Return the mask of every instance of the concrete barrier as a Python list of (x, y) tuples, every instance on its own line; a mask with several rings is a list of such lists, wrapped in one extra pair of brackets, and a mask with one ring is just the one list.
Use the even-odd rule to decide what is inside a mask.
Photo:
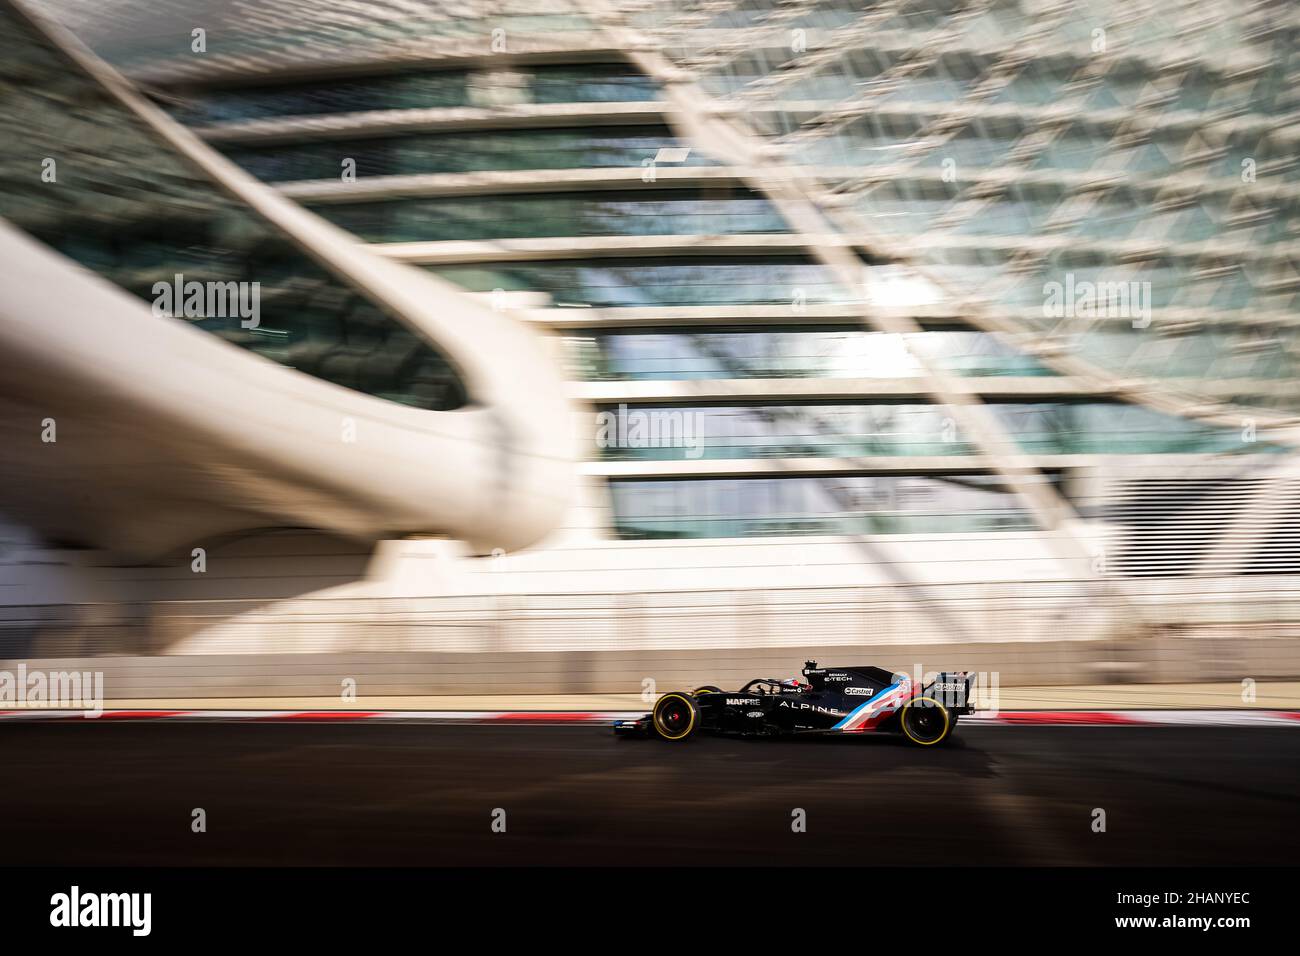
[(84, 670), (104, 672), (104, 694), (113, 699), (243, 697), (334, 697), (342, 694), (345, 679), (355, 681), (356, 693), (367, 696), (462, 694), (545, 694), (638, 693), (648, 679), (660, 690), (704, 684), (735, 685), (755, 677), (796, 675), (807, 657), (831, 664), (872, 664), (902, 670), (966, 669), (994, 675), (1001, 686), (1160, 683), (1290, 679), (1300, 676), (1300, 637), (1254, 638), (1240, 634), (1196, 634), (1167, 634), (1143, 641), (1068, 641), (837, 645), (799, 644), (757, 649), (728, 647), (702, 649), (547, 652), (479, 652), (187, 655), (119, 655), (9, 659), (0, 661), (0, 669), (15, 671), (20, 663), (45, 671)]

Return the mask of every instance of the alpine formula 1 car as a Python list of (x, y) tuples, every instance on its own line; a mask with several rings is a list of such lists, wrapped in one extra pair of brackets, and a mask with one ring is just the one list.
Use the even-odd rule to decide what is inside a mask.
[(651, 712), (638, 719), (616, 721), (613, 729), (618, 735), (656, 737), (670, 741), (684, 741), (701, 732), (747, 736), (771, 736), (795, 734), (856, 734), (871, 732), (898, 733), (913, 744), (930, 747), (949, 739), (960, 715), (972, 713), (974, 672), (942, 672), (923, 687), (907, 675), (872, 666), (818, 668), (816, 661), (807, 661), (802, 672), (806, 679), (757, 678), (733, 693), (710, 685), (689, 692), (677, 691), (662, 694)]

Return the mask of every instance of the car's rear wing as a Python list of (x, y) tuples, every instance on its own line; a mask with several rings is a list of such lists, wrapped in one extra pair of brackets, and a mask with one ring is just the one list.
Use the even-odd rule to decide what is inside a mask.
[(937, 700), (950, 712), (956, 714), (968, 714), (973, 712), (975, 672), (940, 672), (933, 681), (923, 689), (922, 695)]

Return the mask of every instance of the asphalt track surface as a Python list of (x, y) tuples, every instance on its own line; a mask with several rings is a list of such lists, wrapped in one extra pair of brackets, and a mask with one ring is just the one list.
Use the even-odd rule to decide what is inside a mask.
[[(920, 750), (886, 737), (757, 741), (709, 738), (682, 744), (616, 739), (601, 727), (359, 724), (114, 723), (0, 724), (0, 841), (6, 865), (255, 865), (672, 864), (1291, 865), (1300, 855), (1295, 789), (1300, 776), (1300, 728), (962, 727), (950, 747)], [(193, 808), (206, 810), (207, 833), (191, 831)], [(792, 832), (794, 809), (806, 811), (806, 832)], [(506, 833), (491, 831), (496, 808), (505, 810)], [(1096, 808), (1106, 811), (1106, 833), (1093, 832)]]

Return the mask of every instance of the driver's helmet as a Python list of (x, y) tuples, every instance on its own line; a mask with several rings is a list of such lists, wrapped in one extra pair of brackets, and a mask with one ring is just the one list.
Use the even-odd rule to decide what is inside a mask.
[(796, 678), (790, 678), (781, 681), (782, 692), (793, 693), (805, 692), (811, 689), (811, 685)]

